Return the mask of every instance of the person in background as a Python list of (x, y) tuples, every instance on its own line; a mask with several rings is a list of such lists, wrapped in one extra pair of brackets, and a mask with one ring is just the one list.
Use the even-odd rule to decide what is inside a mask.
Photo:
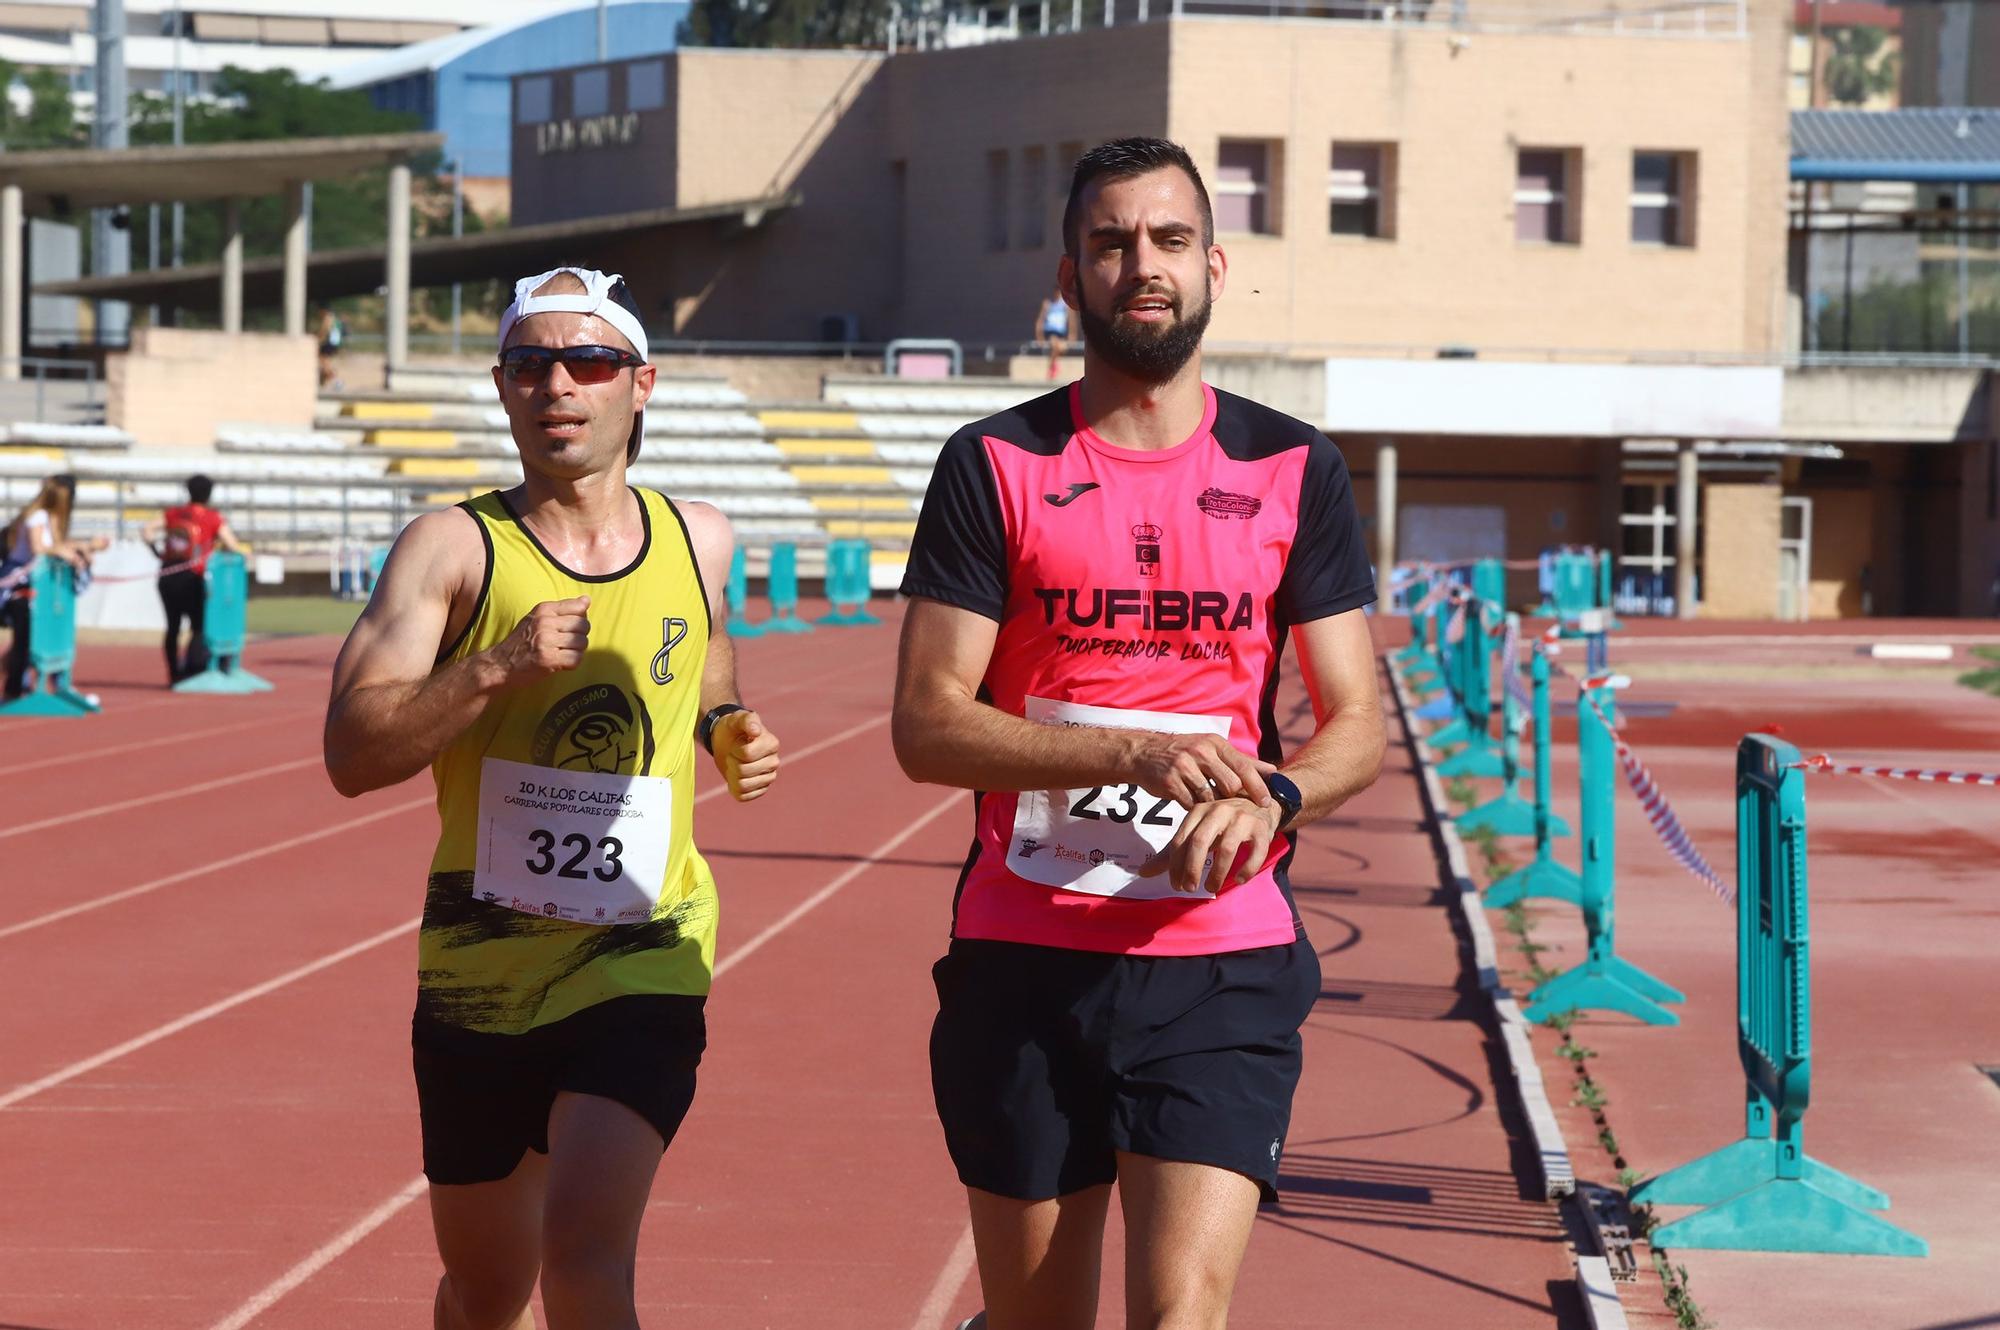
[(1061, 359), (1065, 351), (1070, 332), (1070, 310), (1058, 286), (1040, 306), (1037, 321), (1037, 339), (1046, 343), (1049, 352), (1048, 379), (1053, 381), (1058, 377)]
[(345, 331), (344, 323), (329, 305), (321, 308), (317, 327), (319, 382), (321, 389), (338, 389), (343, 386), (338, 376), (337, 358), (344, 343)]
[(76, 476), (64, 473), (46, 479), (35, 496), (0, 533), (0, 620), (11, 629), (12, 636), (6, 659), (4, 700), (13, 700), (25, 694), (30, 644), (30, 591), (27, 577), (36, 559), (46, 554), (67, 560), (81, 573), (88, 571), (90, 554), (107, 546), (108, 542), (101, 537), (86, 541), (73, 541), (68, 537), (76, 490)]
[[(209, 476), (197, 474), (186, 481), (189, 503), (166, 508), (159, 519), (146, 527), (145, 538), (162, 560), (158, 586), (167, 619), (164, 647), (170, 685), (203, 671), (209, 663), (205, 640), (206, 570), (209, 556), (218, 545), (226, 550), (247, 554), (249, 548), (240, 542), (219, 512), (207, 505), (214, 487)], [(183, 620), (190, 629), (184, 656), (180, 640)]]

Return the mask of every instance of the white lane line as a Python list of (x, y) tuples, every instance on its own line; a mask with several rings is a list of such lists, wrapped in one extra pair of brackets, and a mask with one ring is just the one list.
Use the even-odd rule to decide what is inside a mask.
[(80, 825), (88, 819), (181, 798), (267, 776), (322, 764), (322, 756), (314, 756), (252, 770), (198, 784), (182, 786), (150, 795), (89, 808), (75, 809), (61, 815), (0, 829), (0, 840), (56, 826)]
[(428, 1186), (420, 1173), (399, 1191), (345, 1231), (332, 1239), (243, 1304), (231, 1316), (216, 1324), (213, 1330), (240, 1330), (291, 1291), (305, 1282), (423, 1194)]
[(37, 772), (56, 766), (97, 759), (188, 740), (206, 741), (217, 735), (258, 727), (317, 708), (291, 708), (231, 724), (183, 732), (19, 764), (11, 767), (0, 767), (0, 776), (31, 771)]
[[(18, 720), (0, 716), (0, 733), (12, 734), (27, 729), (47, 724), (72, 724), (79, 718), (71, 716), (51, 716)], [(129, 706), (119, 705), (114, 713), (121, 718), (133, 712), (184, 702), (184, 698), (180, 694), (136, 703)], [(87, 685), (78, 684), (73, 679), (71, 684), (81, 692)]]
[(0, 940), (5, 938), (185, 881), (232, 868), (248, 862), (320, 840), (418, 808), (434, 806), (434, 797), (425, 796), (325, 827), (319, 830), (269, 844), (222, 859), (161, 877), (49, 912), (0, 928)]
[[(430, 795), (332, 825), (315, 832), (288, 839), (81, 902), (10, 925), (0, 926), (0, 940), (26, 931), (210, 873), (222, 871), (253, 860), (303, 845), (403, 812), (434, 805), (435, 799)], [(888, 716), (875, 717), (786, 756), (786, 762), (794, 764), (867, 730), (886, 723)], [(727, 785), (719, 785), (696, 797), (696, 804), (727, 794)]]
[[(346, 1252), (425, 1193), (424, 1180), (420, 1175), (360, 1220), (259, 1291), (226, 1318), (216, 1323), (211, 1330), (238, 1330)], [(955, 793), (839, 875), (720, 961), (713, 973), (718, 979), (890, 854), (945, 811), (962, 804), (963, 792)], [(950, 1288), (941, 1294), (934, 1288), (931, 1301), (942, 1297), (947, 1308), (971, 1266), (971, 1242), (969, 1226), (939, 1282), (941, 1288), (955, 1267), (957, 1272)]]
[[(786, 765), (795, 764), (822, 751), (837, 745), (859, 734), (887, 723), (891, 716), (886, 713), (850, 727), (793, 753), (785, 753), (781, 751), (780, 786), (773, 788), (782, 788), (783, 773)], [(728, 788), (725, 782), (697, 796), (693, 803), (698, 804), (727, 794)]]
[(969, 1221), (941, 1270), (912, 1324), (912, 1330), (944, 1330), (944, 1321), (965, 1282), (974, 1268), (975, 1252), (972, 1229)]
[(746, 958), (897, 849), (919, 831), (947, 811), (964, 805), (965, 791), (956, 791), (896, 835), (858, 861), (741, 946), (715, 968), (715, 975), (719, 978), (735, 964)]
[(0, 1111), (182, 1031), (312, 975), (416, 929), (421, 919), (413, 918), (391, 928), (187, 1014), (136, 1037), (0, 1095)]

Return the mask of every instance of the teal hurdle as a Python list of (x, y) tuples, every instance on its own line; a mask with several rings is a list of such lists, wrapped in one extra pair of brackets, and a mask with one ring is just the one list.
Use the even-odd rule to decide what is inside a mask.
[(205, 577), (204, 639), (209, 656), (208, 668), (173, 685), (174, 691), (190, 693), (245, 694), (272, 690), (273, 684), (242, 668), (241, 659), (247, 635), (247, 603), (248, 569), (244, 555), (231, 551), (216, 551), (209, 556)]
[[(1512, 680), (1502, 679), (1501, 793), (1495, 797), (1466, 811), (1455, 819), (1461, 830), (1490, 830), (1499, 835), (1518, 836), (1536, 835), (1547, 828), (1538, 824), (1538, 808), (1522, 799), (1518, 794), (1521, 716)], [(1519, 615), (1508, 613), (1502, 641), (1509, 632), (1518, 640)], [(1518, 661), (1508, 661), (1502, 656), (1502, 670), (1518, 670)], [(1546, 823), (1545, 811), (1539, 814)]]
[(773, 544), (767, 583), (767, 595), (773, 614), (762, 626), (768, 632), (802, 633), (813, 631), (814, 625), (798, 617), (797, 551), (794, 542), (782, 541)]
[(36, 689), (0, 707), (0, 715), (25, 716), (71, 716), (93, 714), (102, 710), (98, 703), (73, 689), (70, 678), (75, 659), (75, 570), (66, 560), (42, 555), (32, 567), (27, 584), (31, 597), (29, 608), (29, 663), (37, 673)]
[[(1444, 597), (1432, 605), (1426, 613), (1429, 620), (1427, 635), (1427, 654), (1409, 667), (1405, 681), (1420, 692), (1429, 692), (1444, 686), (1449, 670), (1450, 650), (1445, 638), (1445, 629), (1453, 610), (1449, 597)], [(1448, 575), (1440, 574), (1440, 580), (1449, 581)]]
[(725, 589), (725, 598), (728, 614), (726, 624), (728, 633), (735, 638), (753, 638), (763, 635), (766, 630), (764, 625), (752, 623), (746, 614), (748, 600), (746, 551), (739, 545), (734, 549)]
[(1553, 899), (1581, 905), (1582, 881), (1577, 874), (1554, 858), (1551, 837), (1570, 835), (1569, 827), (1552, 809), (1552, 748), (1550, 708), (1550, 664), (1542, 651), (1532, 652), (1531, 670), (1535, 760), (1533, 770), (1535, 857), (1530, 863), (1491, 884), (1484, 895), (1486, 905), (1500, 909), (1530, 898)]
[(1464, 741), (1464, 749), (1440, 764), (1437, 771), (1444, 777), (1471, 776), (1481, 778), (1500, 778), (1505, 772), (1504, 754), (1490, 733), (1492, 713), (1490, 662), (1501, 641), (1504, 625), (1505, 569), (1498, 560), (1482, 560), (1473, 568), (1472, 585), (1474, 600), (1467, 617), (1461, 646), (1465, 649), (1458, 700), (1464, 727), (1432, 737), (1431, 743)]
[(1394, 663), (1405, 671), (1406, 676), (1421, 672), (1427, 674), (1435, 673), (1437, 669), (1435, 646), (1427, 631), (1432, 621), (1431, 611), (1427, 609), (1420, 613), (1414, 612), (1416, 606), (1421, 605), (1431, 588), (1430, 578), (1414, 577), (1406, 591), (1406, 600), (1413, 610), (1410, 616), (1412, 641), (1392, 657)]
[(1732, 1249), (1923, 1257), (1929, 1253), (1925, 1240), (1866, 1212), (1890, 1207), (1887, 1196), (1813, 1159), (1802, 1151), (1802, 1117), (1810, 1101), (1811, 1039), (1805, 776), (1796, 747), (1768, 735), (1745, 735), (1737, 753), (1738, 1055), (1745, 1072), (1746, 1131), (1738, 1142), (1640, 1185), (1631, 1196), (1637, 1202), (1710, 1207), (1655, 1231), (1651, 1243), (1661, 1249)]
[(815, 621), (820, 624), (838, 626), (860, 626), (877, 625), (882, 621), (866, 609), (872, 593), (870, 581), (870, 547), (864, 539), (832, 540), (827, 549), (826, 594), (831, 606), (830, 612)]
[[(1683, 995), (1615, 954), (1615, 756), (1610, 732), (1587, 704), (1579, 703), (1579, 779), (1581, 799), (1582, 887), (1579, 900), (1590, 942), (1586, 961), (1542, 985), (1530, 994), (1531, 1004), (1523, 1014), (1532, 1022), (1571, 1010), (1604, 1010), (1625, 1013), (1647, 1024), (1677, 1025), (1680, 1018), (1660, 1004), (1685, 1001)], [(1595, 690), (1593, 696), (1611, 691), (1606, 688)]]
[[(1446, 641), (1443, 656), (1445, 695), (1450, 704), (1449, 721), (1425, 737), (1425, 743), (1435, 751), (1452, 748), (1466, 743), (1472, 731), (1468, 700), (1475, 685), (1472, 675), (1476, 672), (1483, 677), (1478, 644), (1481, 635), (1477, 627), (1479, 608), (1476, 602), (1463, 602), (1463, 615), (1459, 640), (1455, 642)], [(1440, 628), (1441, 637), (1448, 639), (1448, 624)]]

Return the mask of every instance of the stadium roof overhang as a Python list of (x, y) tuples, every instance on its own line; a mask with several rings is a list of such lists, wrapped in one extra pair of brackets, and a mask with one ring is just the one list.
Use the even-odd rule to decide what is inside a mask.
[[(495, 279), (511, 281), (519, 276), (576, 260), (579, 253), (609, 241), (662, 236), (696, 227), (747, 229), (759, 225), (767, 214), (797, 205), (800, 195), (793, 193), (687, 208), (650, 210), (498, 230), (459, 237), (436, 237), (412, 241), (410, 249), (411, 286), (422, 287)], [(208, 264), (37, 284), (34, 295), (87, 297), (206, 310), (217, 307), (221, 264)], [(314, 253), (307, 262), (307, 291), (312, 300), (373, 293), (382, 286), (386, 250), (380, 245)], [(273, 256), (243, 262), (244, 296), (249, 303), (276, 304), (280, 294), (283, 261)]]
[(443, 146), (442, 134), (424, 132), (110, 149), (49, 150), (0, 153), (0, 186), (19, 186), (26, 213), (59, 213), (74, 209), (238, 198), (280, 194), (296, 182), (343, 177), (394, 164)]
[(2000, 110), (1985, 108), (1908, 108), (1893, 111), (1809, 110), (1791, 112), (1791, 179), (1799, 181), (1903, 181), (1925, 183), (2000, 183)]

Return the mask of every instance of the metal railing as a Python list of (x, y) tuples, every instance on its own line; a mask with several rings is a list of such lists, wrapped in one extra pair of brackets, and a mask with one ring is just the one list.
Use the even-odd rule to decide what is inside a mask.
[[(84, 407), (87, 414), (95, 415), (100, 409), (98, 368), (95, 361), (32, 356), (0, 357), (0, 401), (19, 384), (33, 379), (34, 422), (47, 423), (48, 380), (53, 376), (60, 380), (81, 382), (84, 387)], [(13, 367), (18, 373), (5, 375), (5, 367)]]

